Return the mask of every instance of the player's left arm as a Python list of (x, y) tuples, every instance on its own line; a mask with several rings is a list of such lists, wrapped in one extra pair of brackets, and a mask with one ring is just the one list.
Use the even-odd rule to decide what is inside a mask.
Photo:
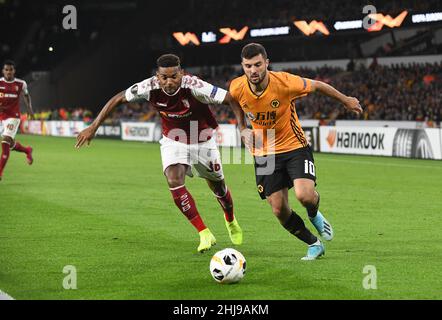
[(358, 99), (354, 97), (347, 96), (336, 89), (332, 86), (326, 83), (321, 81), (307, 79), (311, 82), (311, 92), (317, 91), (334, 99), (340, 102), (344, 105), (346, 109), (353, 112), (357, 114), (362, 114), (363, 110)]
[(23, 88), (22, 93), (26, 107), (27, 107), (28, 114), (31, 120), (35, 119), (34, 118), (34, 112), (33, 110), (31, 97), (27, 87), (27, 84), (25, 83)]

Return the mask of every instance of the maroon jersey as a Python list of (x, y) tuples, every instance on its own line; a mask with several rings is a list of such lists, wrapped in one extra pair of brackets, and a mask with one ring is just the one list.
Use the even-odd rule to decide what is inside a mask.
[(128, 89), (125, 94), (127, 102), (131, 102), (143, 99), (149, 101), (153, 106), (161, 115), (162, 123), (163, 135), (174, 140), (189, 144), (205, 142), (210, 139), (213, 129), (217, 128), (218, 124), (208, 106), (208, 104), (222, 104), (227, 93), (225, 90), (212, 85), (194, 76), (188, 75), (183, 76), (181, 86), (174, 95), (169, 95), (161, 89), (157, 77), (152, 77), (134, 85)]
[(20, 111), (19, 102), (20, 96), (22, 92), (28, 95), (27, 85), (25, 81), (15, 78), (14, 80), (10, 81), (6, 81), (6, 79), (2, 77), (0, 80), (0, 120), (5, 120), (11, 118), (20, 118)]

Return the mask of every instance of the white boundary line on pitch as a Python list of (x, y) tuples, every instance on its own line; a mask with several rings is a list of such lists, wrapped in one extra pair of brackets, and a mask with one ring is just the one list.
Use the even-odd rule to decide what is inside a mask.
[(414, 168), (423, 168), (438, 169), (442, 169), (442, 165), (440, 166), (435, 166), (415, 165), (400, 164), (394, 163), (386, 163), (374, 161), (375, 162), (367, 161), (361, 161), (342, 159), (334, 159), (320, 158), (319, 162), (323, 161), (342, 162), (358, 164), (378, 165), (383, 166), (403, 167)]
[(0, 289), (0, 300), (15, 300), (15, 299), (6, 293), (4, 292)]

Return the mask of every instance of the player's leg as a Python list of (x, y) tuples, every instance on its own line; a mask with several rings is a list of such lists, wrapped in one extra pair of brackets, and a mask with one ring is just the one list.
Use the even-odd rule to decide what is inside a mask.
[(174, 201), (176, 205), (193, 226), (200, 232), (206, 229), (206, 227), (196, 207), (195, 201), (190, 193), (185, 186), (185, 178), (187, 170), (187, 165), (181, 164), (176, 164), (168, 166), (164, 173), (166, 177), (169, 187), (171, 193)]
[(196, 204), (192, 196), (185, 186), (185, 178), (188, 167), (187, 165), (179, 164), (174, 164), (165, 169), (165, 174), (173, 199), (176, 205), (198, 232), (200, 236), (200, 244), (197, 250), (200, 252), (204, 252), (210, 249), (214, 245), (216, 244), (216, 239), (204, 223), (197, 209)]
[(192, 158), (193, 166), (197, 172), (198, 176), (205, 179), (221, 206), (224, 212), (225, 220), (225, 224), (229, 234), (229, 236), (233, 244), (238, 245), (242, 244), (243, 238), (243, 233), (233, 212), (233, 201), (230, 192), (225, 183), (221, 158), (215, 139), (212, 138), (206, 142), (198, 144), (192, 152)]
[(2, 179), (3, 173), (9, 158), (10, 154), (10, 148), (14, 141), (11, 137), (4, 135), (2, 135), (1, 146), (2, 151), (0, 161), (0, 182)]
[(2, 176), (10, 155), (10, 151), (14, 146), (15, 142), (14, 140), (20, 123), (20, 119), (10, 118), (9, 119), (2, 121), (3, 129), (1, 145), (2, 145), (2, 153), (0, 161), (0, 180)]
[(213, 193), (222, 208), (224, 212), (225, 220), (228, 222), (232, 222), (235, 218), (233, 208), (233, 202), (230, 191), (227, 187), (224, 179), (219, 181), (215, 181), (207, 179), (205, 179), (209, 187)]
[(30, 146), (25, 147), (21, 145), (18, 141), (15, 141), (15, 142), (11, 148), (12, 151), (14, 151), (27, 154), (26, 155), (26, 160), (29, 165), (32, 165), (33, 163), (33, 158), (32, 154), (33, 152), (33, 148)]
[(281, 190), (274, 193), (267, 197), (267, 200), (272, 209), (273, 214), (274, 214), (282, 226), (289, 232), (308, 245), (312, 245), (318, 242), (318, 238), (311, 233), (305, 225), (301, 217), (292, 210), (289, 205), (288, 198), (288, 190), (289, 189), (285, 188)]
[(302, 218), (292, 210), (290, 209), (288, 201), (288, 190), (287, 188), (274, 193), (266, 198), (272, 208), (273, 212), (283, 227), (289, 232), (308, 245), (307, 255), (301, 259), (303, 260), (314, 260), (324, 255), (325, 249), (320, 240), (314, 235), (311, 232), (306, 226)]
[(329, 242), (333, 237), (333, 231), (330, 224), (319, 211), (319, 193), (315, 190), (316, 182), (316, 170), (313, 156), (313, 152), (310, 146), (309, 146), (293, 151), (287, 161), (287, 171), (293, 182), (296, 197), (299, 201), (306, 209), (310, 220), (322, 237)]
[(225, 224), (229, 234), (229, 236), (233, 244), (237, 245), (241, 245), (243, 241), (243, 233), (241, 228), (237, 220), (234, 215), (234, 209), (233, 202), (230, 191), (227, 187), (224, 179), (217, 181), (206, 179), (209, 187), (211, 189), (224, 212)]
[(9, 118), (3, 122), (4, 131), (2, 135), (2, 156), (0, 162), (0, 180), (7, 162), (9, 158), (10, 152), (11, 150), (14, 151), (25, 153), (29, 164), (32, 164), (33, 160), (32, 155), (32, 147), (24, 147), (17, 141), (15, 141), (15, 137), (17, 133), (20, 123), (20, 119), (14, 118)]
[(310, 220), (315, 227), (323, 238), (328, 241), (332, 240), (334, 235), (332, 226), (331, 225), (319, 210), (320, 197), (318, 192), (315, 189), (315, 181), (308, 179), (295, 179), (294, 182), (296, 198), (306, 209)]
[(216, 239), (210, 231), (205, 225), (198, 211), (194, 200), (192, 196), (185, 186), (185, 177), (189, 172), (191, 163), (190, 160), (190, 151), (188, 146), (167, 138), (164, 138), (160, 141), (161, 145), (161, 154), (163, 165), (163, 169), (174, 201), (177, 207), (195, 228), (199, 232), (200, 240), (200, 244), (197, 250), (201, 252), (207, 251), (216, 243)]
[[(289, 154), (283, 155), (277, 155), (273, 158), (269, 156), (264, 158), (259, 157), (255, 157), (255, 168), (256, 182), (258, 187), (258, 191), (262, 199), (266, 199), (270, 205), (274, 214), (285, 229), (309, 246), (307, 254), (302, 260), (313, 260), (324, 254), (324, 248), (320, 240), (309, 231), (301, 217), (290, 208), (288, 200), (288, 189), (293, 187), (293, 182), (288, 173), (287, 165), (293, 155)], [(273, 168), (268, 172), (262, 168)]]

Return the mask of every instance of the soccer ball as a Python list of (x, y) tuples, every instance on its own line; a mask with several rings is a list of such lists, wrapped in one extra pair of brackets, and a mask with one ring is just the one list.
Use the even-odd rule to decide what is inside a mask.
[(215, 281), (219, 283), (226, 284), (231, 284), (239, 282), (243, 278), (246, 271), (246, 261), (243, 255), (238, 251), (234, 249), (227, 248), (216, 253), (212, 258), (210, 264), (210, 272)]

